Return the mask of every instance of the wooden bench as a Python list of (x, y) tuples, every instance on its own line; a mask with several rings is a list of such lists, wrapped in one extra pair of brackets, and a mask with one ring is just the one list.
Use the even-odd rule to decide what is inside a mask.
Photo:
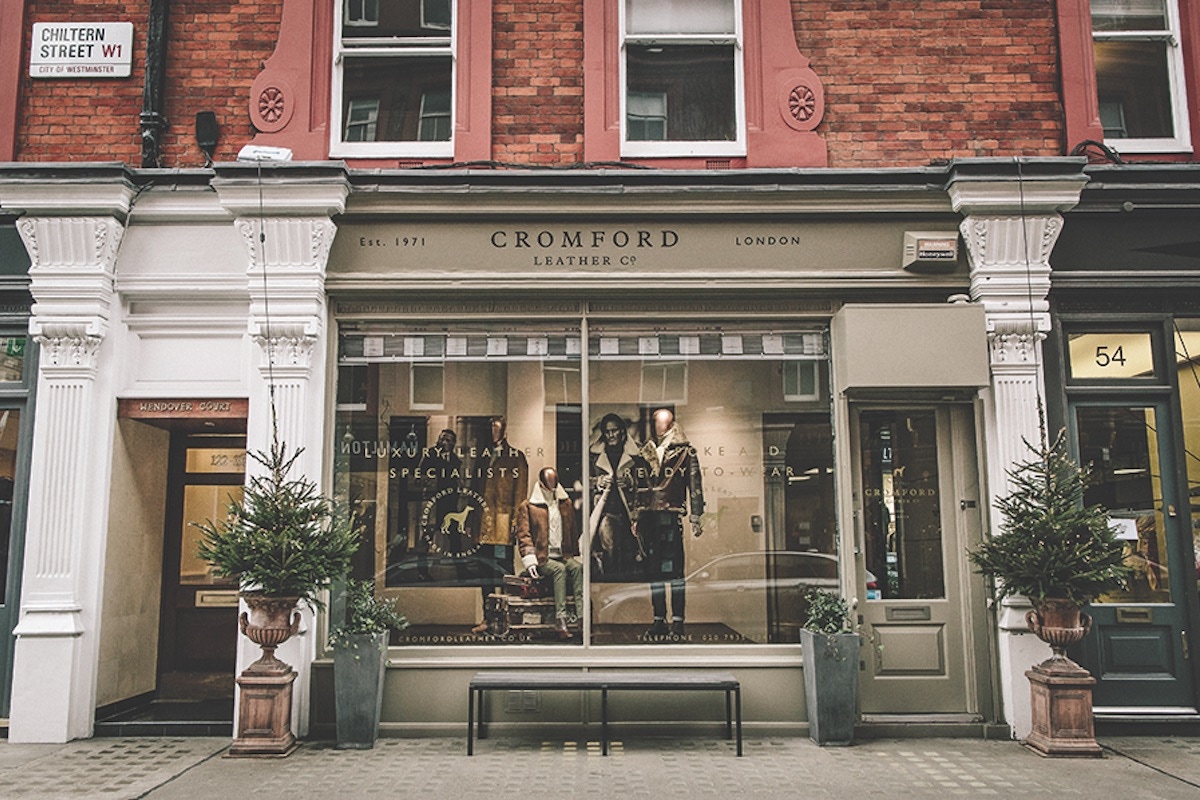
[(688, 691), (713, 690), (724, 691), (726, 704), (726, 739), (732, 739), (736, 720), (736, 752), (739, 757), (743, 755), (740, 681), (733, 675), (725, 672), (696, 672), (665, 670), (661, 672), (576, 672), (565, 673), (533, 671), (481, 672), (475, 674), (469, 684), (468, 732), (467, 755), (473, 755), (476, 720), (478, 718), (478, 739), (487, 738), (484, 714), (484, 693), (493, 690), (598, 690), (601, 695), (601, 743), (603, 755), (608, 755), (608, 694), (610, 690)]

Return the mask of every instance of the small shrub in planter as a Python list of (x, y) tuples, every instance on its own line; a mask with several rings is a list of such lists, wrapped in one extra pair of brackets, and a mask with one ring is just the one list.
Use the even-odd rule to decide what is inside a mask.
[(807, 605), (806, 620), (800, 631), (804, 654), (805, 693), (808, 712), (810, 739), (822, 745), (852, 745), (857, 712), (858, 657), (861, 636), (853, 631), (850, 613), (845, 600), (837, 594), (822, 590), (810, 590), (805, 597)]
[(380, 718), (385, 676), (388, 638), (390, 631), (406, 628), (409, 622), (395, 610), (394, 601), (376, 595), (373, 582), (369, 580), (347, 579), (345, 593), (345, 618), (330, 629), (329, 644), (333, 651), (337, 739), (337, 747), (344, 749), (370, 749), (376, 740)]

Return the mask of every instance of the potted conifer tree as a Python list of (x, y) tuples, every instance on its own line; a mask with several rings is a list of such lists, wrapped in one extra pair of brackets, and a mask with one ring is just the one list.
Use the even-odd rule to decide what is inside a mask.
[(852, 630), (852, 622), (846, 602), (842, 597), (829, 591), (813, 589), (806, 593), (805, 621), (800, 631), (804, 660), (804, 679), (810, 738), (819, 745), (849, 745), (853, 743), (857, 711), (858, 655), (861, 642), (861, 636)]
[(337, 747), (341, 749), (369, 749), (373, 747), (378, 734), (385, 678), (389, 631), (406, 628), (409, 622), (395, 610), (394, 601), (378, 596), (371, 580), (347, 579), (344, 594), (344, 618), (330, 630), (329, 642), (334, 658), (335, 707)]
[[(237, 678), (244, 695), (239, 710), (239, 735), (230, 750), (231, 755), (284, 755), (296, 746), (290, 727), (291, 685), (296, 675), (290, 666), (275, 657), (275, 649), (298, 631), (300, 615), (296, 607), (301, 602), (320, 608), (319, 594), (331, 579), (346, 575), (359, 540), (350, 525), (335, 516), (332, 503), (307, 476), (288, 476), (302, 450), (289, 454), (284, 444), (275, 441), (269, 451), (248, 454), (264, 468), (251, 476), (241, 498), (231, 502), (225, 519), (197, 524), (202, 535), (198, 553), (219, 575), (237, 579), (247, 608), (239, 617), (241, 632), (262, 648), (263, 655)], [(244, 689), (253, 686), (255, 702), (247, 702)]]
[(1028, 446), (1035, 456), (1009, 470), (1013, 490), (995, 503), (1004, 516), (1001, 534), (986, 539), (967, 555), (980, 573), (994, 579), (998, 596), (1024, 595), (1034, 608), (1025, 615), (1033, 633), (1051, 646), (1053, 656), (1027, 672), (1033, 691), (1033, 730), (1027, 743), (1046, 755), (1101, 755), (1094, 739), (1090, 688), (1095, 679), (1065, 654), (1068, 647), (1085, 638), (1092, 622), (1082, 608), (1101, 594), (1120, 588), (1129, 574), (1123, 547), (1104, 507), (1083, 504), (1091, 468), (1078, 464), (1069, 454), (1063, 430), (1050, 445), (1043, 432), (1041, 447)]

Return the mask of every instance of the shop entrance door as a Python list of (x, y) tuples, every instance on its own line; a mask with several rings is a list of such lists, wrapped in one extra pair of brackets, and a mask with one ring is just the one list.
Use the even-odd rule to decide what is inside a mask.
[(856, 459), (855, 480), (856, 548), (859, 552), (858, 616), (864, 638), (860, 659), (862, 680), (859, 687), (863, 716), (889, 714), (946, 714), (975, 719), (981, 707), (980, 687), (986, 686), (986, 659), (977, 652), (985, 628), (981, 584), (971, 574), (963, 550), (978, 539), (982, 527), (972, 407), (964, 404), (897, 408), (861, 408), (856, 415), (854, 437)]
[(1097, 712), (1139, 707), (1161, 713), (1195, 713), (1194, 685), (1187, 625), (1187, 580), (1194, 580), (1188, 501), (1179, 491), (1171, 443), (1168, 405), (1155, 402), (1104, 402), (1073, 403), (1072, 412), (1080, 463), (1093, 466), (1084, 502), (1106, 507), (1127, 550), (1126, 564), (1134, 570), (1126, 588), (1101, 597), (1087, 609), (1093, 619), (1093, 632), (1070, 654), (1099, 680), (1092, 693)]
[(172, 434), (164, 547), (163, 597), (160, 629), (158, 694), (160, 699), (203, 700), (232, 694), (236, 660), (238, 599), (236, 582), (213, 575), (208, 565), (198, 558), (197, 550), (201, 535), (195, 523), (226, 518), (230, 500), (242, 496), (246, 454), (244, 436), (201, 436), (177, 432)]

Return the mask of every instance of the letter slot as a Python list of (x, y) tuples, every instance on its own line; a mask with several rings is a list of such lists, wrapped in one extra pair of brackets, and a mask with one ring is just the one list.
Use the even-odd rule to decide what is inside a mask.
[(1116, 620), (1118, 624), (1153, 624), (1153, 611), (1149, 608), (1116, 608)]
[(928, 606), (920, 607), (888, 607), (885, 613), (887, 621), (927, 621), (931, 620), (931, 608)]

